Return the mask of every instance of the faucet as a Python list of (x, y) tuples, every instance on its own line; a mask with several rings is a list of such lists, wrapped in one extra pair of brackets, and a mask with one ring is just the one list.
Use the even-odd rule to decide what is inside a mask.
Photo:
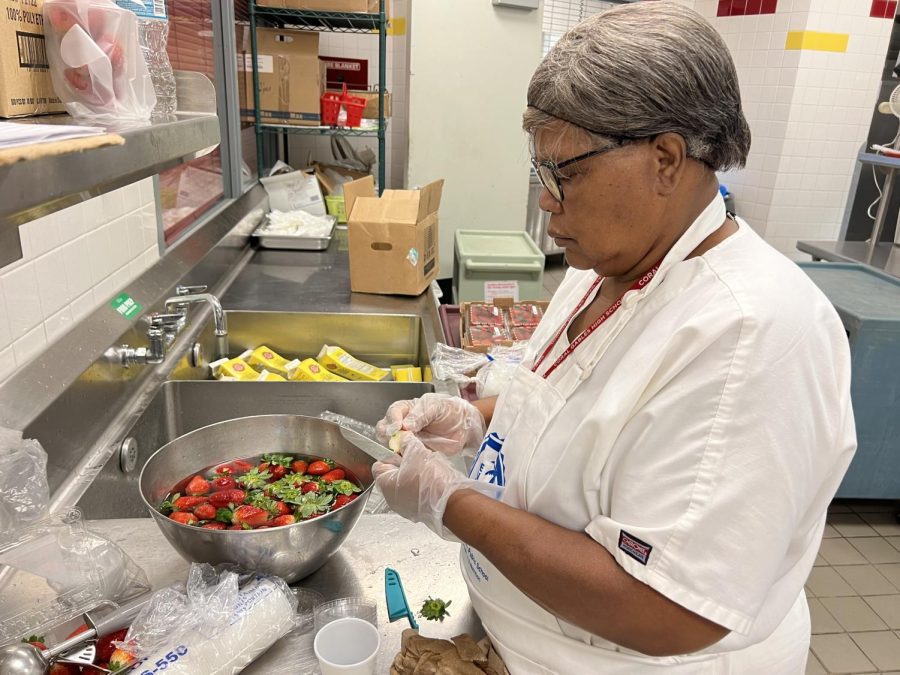
[(220, 302), (216, 296), (206, 292), (207, 286), (186, 286), (178, 285), (176, 289), (176, 296), (168, 298), (165, 302), (165, 313), (174, 313), (186, 316), (187, 305), (199, 303), (206, 303), (210, 305), (213, 311), (214, 323), (214, 332), (217, 344), (217, 358), (227, 356), (228, 349), (227, 334), (227, 324), (226, 317)]
[[(110, 358), (126, 367), (135, 364), (158, 364), (164, 361), (168, 347), (175, 339), (186, 323), (188, 305), (198, 303), (207, 303), (212, 307), (214, 318), (214, 332), (217, 344), (217, 357), (227, 356), (228, 349), (226, 317), (219, 301), (215, 296), (206, 292), (207, 286), (180, 286), (176, 287), (176, 295), (165, 300), (165, 313), (155, 313), (149, 316), (149, 326), (147, 333), (149, 347), (135, 348), (125, 345), (111, 349)], [(192, 351), (192, 362), (199, 361), (198, 343)]]

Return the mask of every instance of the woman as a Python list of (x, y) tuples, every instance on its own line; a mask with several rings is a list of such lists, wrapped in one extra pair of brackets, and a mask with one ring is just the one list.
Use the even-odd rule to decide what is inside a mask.
[[(590, 18), (565, 35), (544, 59), (531, 80), (523, 126), (532, 139), (534, 165), (544, 185), (540, 206), (551, 214), (549, 229), (572, 266), (534, 336), (515, 378), (498, 399), (471, 403), (437, 394), (392, 405), (379, 427), (383, 439), (402, 429), (399, 465), (375, 464), (378, 485), (394, 510), (462, 543), (461, 565), (474, 607), (511, 673), (697, 673), (803, 674), (811, 629), (803, 587), (817, 552), (829, 503), (855, 451), (847, 340), (834, 309), (799, 268), (768, 246), (747, 224), (726, 215), (715, 172), (744, 165), (750, 141), (732, 60), (720, 37), (698, 14), (670, 2), (645, 2), (620, 6)], [(446, 456), (477, 448), (468, 477), (457, 471)]]

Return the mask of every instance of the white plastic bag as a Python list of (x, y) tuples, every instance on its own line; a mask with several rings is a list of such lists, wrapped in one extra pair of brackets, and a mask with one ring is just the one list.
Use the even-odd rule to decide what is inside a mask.
[(290, 173), (281, 173), (277, 175), (261, 178), (260, 183), (264, 186), (269, 198), (269, 206), (272, 211), (295, 211), (300, 210), (318, 216), (326, 216), (326, 209), (320, 186), (314, 174), (303, 171), (294, 171)]
[(36, 440), (23, 439), (22, 433), (0, 427), (0, 536), (7, 534), (20, 527), (38, 521), (46, 515), (49, 501), (49, 489), (46, 470), (47, 454)]
[(133, 672), (140, 675), (166, 669), (167, 675), (234, 675), (242, 670), (279, 639), (297, 626), (297, 599), (283, 580), (278, 577), (254, 574), (240, 576), (229, 566), (214, 568), (207, 564), (193, 564), (185, 587), (170, 587), (157, 592), (133, 622), (124, 641), (115, 645), (141, 657)]
[(138, 25), (136, 15), (130, 11), (120, 8), (111, 0), (44, 0), (43, 11), (46, 43), (51, 75), (55, 91), (73, 117), (98, 121), (107, 124), (148, 120), (156, 103), (156, 97), (151, 78), (138, 41)]

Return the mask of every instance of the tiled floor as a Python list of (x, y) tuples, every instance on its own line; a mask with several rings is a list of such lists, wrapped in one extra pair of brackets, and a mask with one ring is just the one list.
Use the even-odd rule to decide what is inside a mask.
[[(806, 671), (808, 675), (875, 673), (900, 675), (900, 527), (896, 515), (900, 502), (836, 500), (829, 509), (828, 523), (816, 562), (806, 585), (811, 614), (812, 630), (811, 648)], [(550, 299), (565, 274), (564, 264), (550, 261), (544, 273), (544, 299)]]

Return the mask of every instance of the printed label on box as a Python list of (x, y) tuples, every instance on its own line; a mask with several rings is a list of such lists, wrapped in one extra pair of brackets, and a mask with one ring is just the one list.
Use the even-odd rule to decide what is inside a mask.
[(486, 302), (493, 302), (496, 298), (503, 297), (512, 298), (514, 302), (519, 302), (519, 286), (518, 281), (512, 280), (510, 281), (488, 281), (484, 282), (484, 298)]
[[(258, 70), (261, 73), (274, 73), (274, 60), (272, 55), (260, 54), (257, 56)], [(241, 72), (252, 72), (252, 54), (237, 54), (238, 70)]]
[(120, 7), (131, 11), (139, 17), (153, 19), (167, 19), (166, 3), (165, 0), (116, 0), (116, 4)]

